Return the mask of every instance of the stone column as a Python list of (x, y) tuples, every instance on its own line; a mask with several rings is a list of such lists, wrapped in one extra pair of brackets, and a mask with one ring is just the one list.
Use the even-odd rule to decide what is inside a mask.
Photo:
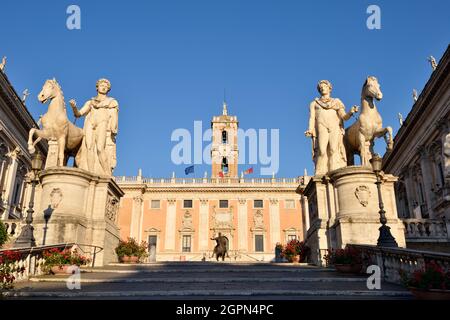
[(427, 208), (427, 212), (431, 218), (435, 218), (431, 215), (433, 214), (432, 205), (432, 200), (431, 188), (434, 188), (432, 181), (432, 173), (430, 169), (430, 161), (427, 150), (424, 145), (419, 148), (420, 156), (420, 163), (422, 174), (423, 187), (424, 197), (426, 202)]
[(198, 226), (199, 234), (198, 239), (199, 243), (198, 247), (200, 251), (203, 251), (208, 250), (209, 238), (209, 203), (208, 199), (200, 199), (199, 222), (199, 228)]
[(130, 237), (135, 239), (138, 240), (139, 234), (139, 230), (141, 227), (140, 223), (140, 219), (143, 201), (143, 199), (142, 195), (138, 195), (133, 198), (133, 202), (131, 219), (130, 232)]
[(5, 211), (2, 217), (3, 220), (8, 219), (10, 210), (11, 210), (11, 206), (13, 199), (15, 182), (17, 173), (18, 163), (18, 157), (20, 154), (21, 150), (17, 147), (16, 149), (6, 155), (11, 159), (11, 162), (8, 169), (5, 188), (4, 200), (6, 203)]
[(302, 194), (301, 197), (302, 214), (303, 230), (303, 236), (306, 237), (307, 231), (308, 231), (310, 227), (309, 210), (308, 198)]
[(407, 200), (408, 202), (408, 217), (411, 218), (415, 218), (414, 215), (414, 208), (413, 204), (414, 200), (414, 193), (412, 189), (411, 172), (410, 174), (409, 168), (406, 168), (403, 175)]
[(279, 201), (278, 199), (272, 198), (274, 199), (269, 199), (269, 203), (270, 203), (269, 207), (270, 227), (270, 244), (271, 244), (270, 248), (275, 248), (276, 243), (281, 242), (280, 231), (281, 231), (280, 222)]
[(238, 250), (247, 251), (249, 250), (248, 245), (248, 222), (247, 218), (248, 216), (247, 203), (246, 199), (244, 199), (240, 198), (239, 200), (238, 198)]
[(165, 242), (165, 250), (175, 251), (175, 242), (176, 220), (176, 199), (168, 199), (167, 213), (166, 218)]

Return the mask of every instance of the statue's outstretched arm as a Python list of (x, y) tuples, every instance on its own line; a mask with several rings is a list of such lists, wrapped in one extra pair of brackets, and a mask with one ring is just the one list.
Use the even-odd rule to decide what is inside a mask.
[(91, 107), (90, 102), (91, 101), (87, 101), (81, 109), (79, 111), (76, 105), (76, 101), (73, 99), (72, 99), (69, 101), (73, 111), (75, 117), (78, 117), (76, 118), (83, 116), (89, 112)]
[(339, 117), (345, 121), (349, 120), (353, 115), (353, 114), (358, 112), (358, 106), (353, 105), (348, 113), (345, 113), (345, 107), (343, 103), (339, 100), (338, 104), (339, 103), (340, 104), (338, 110)]

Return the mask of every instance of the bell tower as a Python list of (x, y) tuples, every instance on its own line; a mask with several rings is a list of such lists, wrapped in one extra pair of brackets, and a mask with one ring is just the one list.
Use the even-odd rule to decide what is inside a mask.
[(238, 125), (237, 117), (228, 115), (226, 102), (224, 102), (222, 115), (218, 116), (214, 116), (211, 122), (212, 134), (211, 156), (212, 164), (212, 171), (211, 178), (238, 178), (238, 141), (237, 137)]

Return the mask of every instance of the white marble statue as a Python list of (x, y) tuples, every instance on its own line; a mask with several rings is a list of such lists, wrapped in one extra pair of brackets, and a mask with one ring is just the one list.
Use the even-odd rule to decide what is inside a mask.
[(374, 152), (374, 138), (384, 137), (389, 152), (393, 147), (392, 128), (390, 127), (383, 128), (382, 119), (375, 106), (374, 99), (381, 100), (383, 96), (377, 78), (370, 76), (368, 76), (364, 83), (361, 94), (361, 107), (362, 109), (358, 120), (348, 128), (347, 127), (344, 140), (347, 153), (347, 157), (348, 165), (354, 165), (354, 154), (359, 154), (361, 158), (361, 165), (366, 166), (370, 166), (370, 160)]
[(0, 71), (1, 71), (3, 72), (5, 68), (6, 64), (6, 60), (7, 58), (5, 55), (2, 59), (2, 62), (0, 64)]
[(331, 97), (332, 86), (330, 82), (326, 80), (321, 80), (316, 87), (322, 97), (313, 100), (310, 104), (310, 110), (309, 127), (305, 135), (312, 138), (313, 159), (315, 164), (315, 175), (323, 175), (330, 171), (346, 166), (346, 155), (343, 143), (344, 127), (343, 122), (351, 118), (354, 113), (358, 112), (358, 106), (353, 106), (348, 114), (345, 111), (345, 107), (341, 100), (336, 98)]
[(413, 94), (412, 92), (413, 95), (413, 99), (415, 103), (418, 99), (418, 94), (416, 89), (413, 89)]
[(30, 94), (28, 90), (29, 89), (25, 89), (22, 94), (22, 102), (25, 104), (27, 98)]
[(444, 147), (445, 166), (445, 173), (446, 179), (450, 180), (450, 133), (448, 133), (445, 140)]
[(400, 113), (398, 113), (398, 118), (400, 126), (404, 125), (403, 124), (403, 115)]
[[(35, 146), (41, 139), (52, 140), (56, 140), (58, 147), (55, 164), (56, 166), (65, 166), (69, 156), (75, 156), (75, 164), (77, 164), (77, 157), (83, 136), (82, 129), (77, 127), (69, 121), (67, 116), (63, 93), (56, 79), (52, 79), (45, 82), (41, 91), (38, 95), (38, 100), (42, 103), (50, 102), (47, 112), (39, 119), (42, 123), (43, 129), (32, 128), (29, 133), (28, 145), (28, 149), (31, 154), (35, 152)], [(34, 134), (39, 138), (33, 141)]]
[(110, 80), (104, 79), (99, 79), (96, 85), (98, 95), (87, 101), (79, 111), (77, 107), (74, 99), (70, 100), (70, 104), (76, 117), (86, 116), (83, 129), (84, 137), (81, 148), (80, 163), (80, 168), (84, 169), (92, 173), (103, 175), (111, 175), (116, 165), (116, 146), (115, 142), (118, 129), (118, 101), (107, 95), (111, 88)]
[(431, 55), (428, 59), (433, 70), (433, 71), (436, 70), (437, 66), (437, 64), (436, 59), (432, 56)]

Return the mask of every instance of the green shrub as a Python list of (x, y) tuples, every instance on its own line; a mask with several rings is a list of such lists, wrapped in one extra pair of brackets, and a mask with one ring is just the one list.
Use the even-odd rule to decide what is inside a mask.
[(6, 228), (4, 224), (0, 220), (0, 247), (8, 240), (8, 236)]
[(126, 241), (120, 241), (118, 246), (116, 247), (115, 251), (119, 258), (121, 257), (128, 256), (136, 256), (140, 258), (146, 257), (147, 255), (146, 251), (147, 245), (146, 241), (142, 241), (140, 245), (137, 242), (134, 238), (128, 238), (128, 240)]

